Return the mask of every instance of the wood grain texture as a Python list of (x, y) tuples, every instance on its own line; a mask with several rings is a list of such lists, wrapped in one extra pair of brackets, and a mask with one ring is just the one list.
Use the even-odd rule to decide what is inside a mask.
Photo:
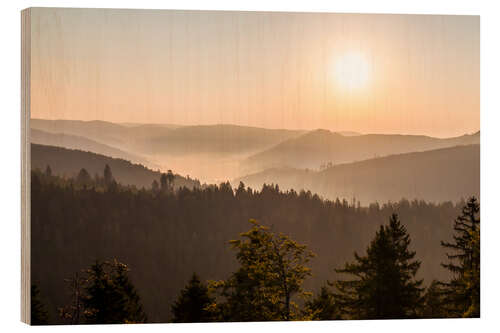
[(31, 310), (30, 287), (31, 283), (30, 262), (30, 246), (31, 242), (30, 227), (30, 148), (29, 139), (30, 127), (29, 123), (30, 119), (30, 89), (31, 83), (30, 79), (31, 69), (31, 11), (29, 8), (21, 11), (21, 46), (22, 44), (21, 61), (22, 65), (21, 72), (21, 174), (21, 258), (21, 321), (28, 324), (31, 324)]

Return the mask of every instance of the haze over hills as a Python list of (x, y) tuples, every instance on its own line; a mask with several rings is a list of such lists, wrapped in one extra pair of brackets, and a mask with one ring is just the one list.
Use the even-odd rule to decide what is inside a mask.
[(30, 138), (32, 143), (43, 145), (60, 147), (85, 151), (103, 155), (110, 157), (123, 159), (135, 163), (139, 163), (153, 168), (157, 167), (143, 157), (138, 155), (127, 152), (95, 141), (85, 137), (59, 133), (59, 134), (50, 133), (35, 129), (31, 129)]
[(130, 124), (122, 125), (101, 121), (48, 120), (38, 119), (31, 119), (31, 128), (55, 134), (62, 134), (85, 137), (97, 142), (137, 155), (143, 156), (154, 165), (158, 165), (163, 170), (174, 169), (183, 174), (190, 175), (205, 182), (218, 182), (232, 179), (241, 175), (240, 170), (240, 161), (250, 155), (269, 148), (287, 139), (300, 135), (303, 131), (258, 128), (232, 125), (181, 126), (160, 124)]
[(231, 125), (215, 125), (183, 126), (168, 124), (138, 124), (134, 123), (118, 124), (101, 121), (53, 120), (32, 119), (33, 143), (39, 143), (89, 151), (108, 156), (121, 158), (165, 171), (171, 169), (207, 183), (217, 183), (242, 177), (274, 168), (312, 169), (370, 159), (381, 156), (438, 149), (460, 145), (479, 144), (480, 133), (444, 139), (426, 136), (406, 135), (363, 134), (351, 131), (333, 132), (321, 129), (310, 131), (271, 129)]
[(122, 125), (101, 121), (53, 120), (31, 119), (31, 128), (53, 133), (60, 133), (86, 137), (105, 144), (142, 154), (163, 155), (178, 155), (204, 153), (227, 154), (239, 154), (247, 152), (254, 152), (268, 148), (285, 140), (304, 133), (304, 131), (293, 130), (271, 129), (221, 124), (217, 125), (182, 126), (163, 124), (130, 124)]
[(278, 184), (281, 189), (309, 190), (329, 199), (342, 198), (350, 199), (354, 198), (364, 204), (376, 201), (381, 202), (396, 201), (402, 198), (412, 199), (416, 198), (437, 202), (450, 200), (457, 201), (472, 195), (479, 197), (480, 191), (480, 148), (478, 144), (470, 145), (419, 152), (408, 153), (371, 159), (359, 162), (337, 165), (322, 171), (301, 170), (292, 168), (272, 168), (261, 172), (237, 179), (233, 183), (236, 187), (240, 180), (252, 188), (260, 189), (264, 183), (271, 184)]
[[(83, 151), (79, 150), (74, 150), (58, 147), (35, 144), (31, 144), (31, 165), (32, 169), (39, 169), (44, 171), (49, 164), (53, 174), (68, 177), (76, 176), (81, 169), (85, 168), (91, 176), (98, 174), (102, 177), (105, 164), (109, 165), (116, 181), (125, 185), (134, 185), (139, 188), (151, 188), (151, 184), (155, 180), (159, 181), (161, 174), (160, 172), (151, 170), (139, 164), (134, 164), (125, 160)], [(173, 170), (175, 176), (174, 183), (174, 187), (178, 188), (184, 186), (190, 188), (201, 186), (199, 181), (183, 177), (175, 173), (177, 170)]]
[(319, 129), (285, 141), (267, 150), (258, 153), (243, 161), (246, 172), (251, 173), (271, 168), (289, 167), (303, 169), (318, 169), (321, 165), (329, 163), (336, 164), (359, 161), (377, 157), (410, 152), (423, 151), (469, 144), (479, 144), (480, 140), (479, 131), (475, 134), (443, 139), (426, 136), (370, 134), (351, 136), (347, 136), (325, 130)]

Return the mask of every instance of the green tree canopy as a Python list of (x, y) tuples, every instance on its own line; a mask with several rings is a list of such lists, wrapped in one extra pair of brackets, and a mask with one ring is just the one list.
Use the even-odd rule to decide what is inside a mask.
[(381, 226), (368, 248), (365, 256), (360, 256), (355, 252), (355, 261), (351, 263), (346, 263), (344, 269), (336, 269), (337, 273), (351, 274), (356, 278), (352, 280), (340, 280), (335, 283), (338, 293), (334, 295), (341, 307), (342, 312), (350, 319), (383, 319), (412, 318), (417, 316), (417, 312), (421, 304), (422, 280), (417, 280), (415, 276), (420, 266), (420, 261), (414, 260), (415, 252), (409, 250), (410, 238), (405, 227), (401, 224), (397, 215), (393, 214), (390, 219), (389, 225)]
[(180, 295), (172, 306), (173, 322), (184, 323), (207, 322), (211, 321), (211, 313), (207, 309), (214, 300), (209, 294), (207, 286), (203, 283), (200, 280), (196, 273), (193, 274), (187, 286), (182, 290)]
[(311, 269), (306, 265), (314, 255), (306, 246), (298, 243), (285, 235), (272, 233), (269, 228), (259, 224), (254, 220), (249, 220), (253, 227), (248, 231), (240, 234), (242, 239), (229, 242), (237, 252), (236, 257), (241, 267), (225, 281), (212, 283), (212, 287), (219, 290), (223, 301), (212, 306), (212, 310), (219, 319), (225, 321), (260, 321), (301, 319), (297, 304), (293, 299), (294, 295), (302, 296), (307, 295), (302, 286), (305, 279), (311, 275)]

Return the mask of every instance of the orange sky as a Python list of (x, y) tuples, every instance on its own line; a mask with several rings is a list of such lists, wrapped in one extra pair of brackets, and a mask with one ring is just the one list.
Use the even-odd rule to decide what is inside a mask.
[[(57, 9), (45, 8), (32, 10), (32, 26), (31, 117), (36, 118), (57, 119), (104, 120), (118, 122), (197, 124), (228, 123), (273, 128), (349, 130), (367, 133), (401, 133), (452, 136), (479, 131), (479, 16), (399, 15), (178, 11), (78, 9)], [(339, 61), (347, 54), (358, 54), (363, 60), (362, 66), (355, 65), (350, 75), (358, 76), (361, 67), (367, 77), (361, 87), (353, 87), (338, 73)]]

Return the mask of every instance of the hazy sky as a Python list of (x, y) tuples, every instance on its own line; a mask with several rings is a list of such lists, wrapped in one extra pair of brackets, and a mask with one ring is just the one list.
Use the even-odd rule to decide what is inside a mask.
[(190, 124), (228, 123), (273, 128), (349, 130), (367, 133), (403, 133), (450, 136), (479, 131), (479, 16), (376, 15), (300, 13), (176, 11), (77, 9), (45, 9), (32, 10), (32, 69), (31, 114), (33, 118), (94, 120), (124, 122)]

